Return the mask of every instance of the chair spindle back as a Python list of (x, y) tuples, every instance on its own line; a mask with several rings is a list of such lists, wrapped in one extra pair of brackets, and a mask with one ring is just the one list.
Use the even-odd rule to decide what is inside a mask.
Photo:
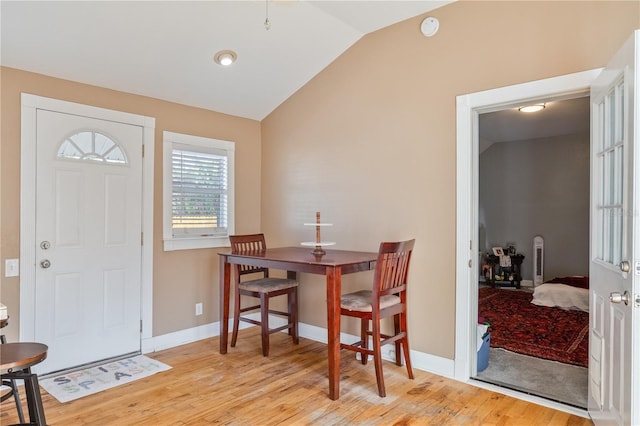
[[(252, 235), (230, 236), (231, 248), (233, 254), (246, 254), (255, 255), (266, 250), (266, 243), (264, 234), (250, 234)], [(264, 273), (264, 277), (268, 277), (268, 268), (251, 266), (249, 265), (236, 265), (238, 276), (247, 274)]]
[(382, 242), (380, 245), (374, 280), (374, 291), (379, 295), (396, 294), (406, 290), (408, 271), (412, 252), (414, 245), (415, 239), (401, 242)]

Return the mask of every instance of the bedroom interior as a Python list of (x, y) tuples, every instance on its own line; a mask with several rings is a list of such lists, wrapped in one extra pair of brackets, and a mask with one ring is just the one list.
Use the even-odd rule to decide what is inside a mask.
[[(479, 368), (476, 379), (580, 408), (587, 407), (588, 365), (588, 313), (589, 139), (589, 96), (545, 104), (543, 111), (524, 115), (517, 110), (499, 111), (480, 115), (479, 196), (479, 229), (481, 270), (478, 300), (479, 323), (489, 323), (491, 335), (487, 369)], [(522, 277), (517, 277), (518, 270), (506, 260), (503, 268), (495, 267), (494, 271), (506, 271), (497, 284), (488, 282), (486, 255), (494, 253), (493, 247), (501, 247), (506, 251), (512, 246), (511, 254), (525, 255), (521, 268)], [(519, 125), (512, 120), (520, 118), (525, 120), (538, 113), (535, 123), (524, 122)], [(522, 280), (522, 287), (511, 281), (513, 275)]]

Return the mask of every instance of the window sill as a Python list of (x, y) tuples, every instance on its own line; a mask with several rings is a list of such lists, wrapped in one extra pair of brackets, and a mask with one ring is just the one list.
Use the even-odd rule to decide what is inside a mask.
[(198, 237), (196, 238), (186, 238), (164, 239), (164, 251), (188, 250), (193, 249), (218, 248), (221, 247), (230, 247), (229, 237)]

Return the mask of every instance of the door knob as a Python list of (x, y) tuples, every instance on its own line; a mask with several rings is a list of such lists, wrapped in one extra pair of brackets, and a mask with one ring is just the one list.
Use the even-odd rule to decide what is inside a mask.
[(51, 262), (47, 259), (45, 259), (40, 262), (41, 267), (47, 269), (45, 268), (49, 268), (51, 266)]
[(618, 292), (614, 292), (610, 293), (610, 299), (611, 303), (623, 303), (623, 301), (625, 305), (628, 305), (630, 298), (629, 292), (625, 290), (625, 291), (622, 295)]
[(621, 271), (626, 273), (630, 271), (630, 265), (628, 261), (622, 261), (619, 266)]

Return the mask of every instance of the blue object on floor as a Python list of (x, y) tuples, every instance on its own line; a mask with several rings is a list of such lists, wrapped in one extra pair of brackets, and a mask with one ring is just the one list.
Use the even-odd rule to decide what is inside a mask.
[(490, 333), (486, 333), (483, 337), (483, 342), (480, 348), (477, 353), (477, 371), (480, 372), (484, 370), (488, 367), (489, 357), (490, 337)]

